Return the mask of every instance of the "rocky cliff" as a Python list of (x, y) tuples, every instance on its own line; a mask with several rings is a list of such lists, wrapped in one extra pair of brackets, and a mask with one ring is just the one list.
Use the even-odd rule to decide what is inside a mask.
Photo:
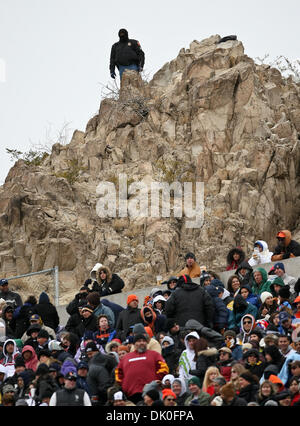
[[(258, 65), (244, 53), (243, 43), (237, 40), (220, 43), (218, 34), (200, 42), (194, 40), (188, 49), (181, 49), (176, 59), (165, 64), (147, 84), (134, 72), (125, 72), (120, 92), (101, 101), (99, 113), (88, 122), (85, 131), (75, 131), (69, 145), (54, 144), (50, 155), (37, 166), (20, 160), (12, 167), (0, 192), (0, 270), (3, 277), (60, 266), (60, 303), (68, 301), (88, 276), (91, 268), (97, 262), (101, 262), (123, 277), (128, 289), (155, 285), (156, 275), (168, 276), (182, 267), (185, 251), (195, 251), (199, 263), (217, 271), (225, 270), (227, 250), (239, 244), (249, 254), (256, 239), (265, 239), (272, 250), (276, 233), (279, 228), (290, 229), (296, 239), (300, 240), (300, 139), (300, 86), (291, 79), (285, 79), (278, 70), (265, 65)], [(123, 173), (128, 177), (128, 185), (134, 182), (204, 182), (204, 222), (200, 228), (187, 228), (187, 216), (179, 217), (99, 217), (97, 206), (99, 199), (99, 182), (106, 181), (118, 186), (118, 176)], [(52, 282), (49, 277), (18, 280), (18, 291), (37, 293), (41, 290), (48, 289)], [(128, 199), (134, 199), (134, 194), (129, 194)]]

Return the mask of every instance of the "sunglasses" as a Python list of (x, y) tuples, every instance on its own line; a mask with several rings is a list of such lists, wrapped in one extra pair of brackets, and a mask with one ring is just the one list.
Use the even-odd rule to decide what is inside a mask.
[(300, 367), (299, 366), (291, 366), (291, 369), (295, 369)]
[(251, 321), (244, 321), (243, 324), (251, 324)]
[(166, 398), (167, 401), (175, 401), (175, 399), (173, 398)]
[(278, 237), (276, 238), (280, 241), (284, 241), (285, 239), (285, 237)]

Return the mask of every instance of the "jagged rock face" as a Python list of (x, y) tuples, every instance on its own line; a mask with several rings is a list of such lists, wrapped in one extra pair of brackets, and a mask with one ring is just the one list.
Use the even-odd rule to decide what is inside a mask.
[[(245, 55), (241, 41), (230, 41), (219, 44), (220, 36), (214, 36), (201, 42), (193, 41), (188, 49), (182, 49), (177, 57), (157, 72), (149, 83), (143, 82), (135, 72), (125, 72), (118, 100), (113, 97), (102, 100), (98, 114), (87, 123), (85, 132), (76, 131), (69, 145), (54, 145), (50, 156), (38, 167), (29, 166), (19, 160), (10, 171), (4, 184), (0, 189), (0, 268), (4, 277), (59, 266), (60, 273), (61, 303), (69, 300), (87, 277), (92, 266), (97, 262), (105, 264), (124, 278), (127, 290), (155, 284), (156, 275), (168, 276), (182, 267), (185, 251), (195, 251), (199, 263), (217, 271), (225, 270), (227, 250), (239, 244), (249, 254), (256, 239), (264, 239), (274, 248), (276, 231), (281, 228), (292, 230), (295, 238), (300, 237), (299, 213), (300, 209), (300, 109), (299, 86), (290, 79), (284, 79), (278, 70), (255, 64), (253, 60)], [(151, 181), (178, 182), (204, 182), (204, 224), (199, 228), (187, 228), (187, 217), (106, 217), (100, 218), (96, 209), (99, 198), (98, 184), (103, 180), (118, 185), (118, 175), (127, 174), (128, 183), (141, 182), (150, 185)], [(136, 195), (130, 194), (128, 200), (135, 201)]]

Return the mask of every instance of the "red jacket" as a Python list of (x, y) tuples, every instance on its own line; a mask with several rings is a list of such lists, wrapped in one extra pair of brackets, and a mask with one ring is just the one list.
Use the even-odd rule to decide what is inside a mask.
[(145, 384), (149, 383), (155, 380), (161, 380), (165, 375), (169, 373), (169, 369), (163, 357), (158, 352), (150, 350), (145, 350), (147, 352), (141, 353), (134, 351), (125, 355), (119, 363), (115, 370), (115, 378), (118, 383), (127, 396), (131, 396), (136, 393), (142, 393)]

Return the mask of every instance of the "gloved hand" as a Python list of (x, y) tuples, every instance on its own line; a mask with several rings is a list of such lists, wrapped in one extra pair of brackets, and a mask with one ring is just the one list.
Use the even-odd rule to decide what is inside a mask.
[(93, 282), (92, 281), (90, 278), (85, 281), (84, 286), (86, 286), (86, 287)]
[(111, 74), (111, 78), (115, 79), (116, 75), (115, 72), (112, 72)]

